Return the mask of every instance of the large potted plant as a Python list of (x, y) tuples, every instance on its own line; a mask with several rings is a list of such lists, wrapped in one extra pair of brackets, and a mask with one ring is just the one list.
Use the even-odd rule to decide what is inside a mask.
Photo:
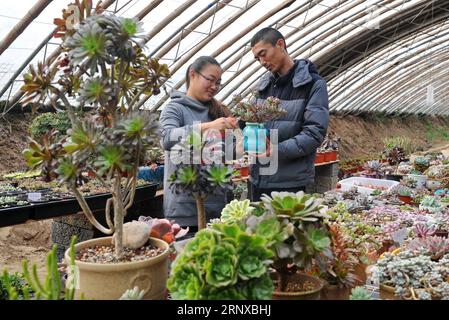
[(324, 206), (320, 205), (322, 200), (301, 192), (296, 193), (282, 192), (272, 192), (271, 196), (265, 195), (261, 198), (262, 202), (257, 204), (255, 210), (251, 211), (246, 220), (247, 230), (267, 239), (267, 243), (276, 254), (272, 266), (276, 272), (272, 275), (275, 282), (275, 290), (273, 294), (274, 299), (318, 299), (324, 284), (319, 278), (303, 273), (312, 266), (312, 260), (322, 253), (329, 254), (330, 241), (328, 233), (323, 220), (327, 217)]
[(280, 118), (286, 114), (286, 110), (280, 107), (280, 99), (273, 97), (269, 97), (260, 104), (255, 96), (245, 101), (241, 97), (237, 96), (234, 98), (235, 104), (231, 110), (231, 111), (236, 118), (247, 123), (243, 131), (244, 141), (244, 150), (247, 152), (256, 154), (265, 153), (267, 149), (266, 143), (268, 138), (266, 129), (264, 123), (273, 120)]
[[(126, 290), (137, 286), (144, 291), (144, 298), (163, 298), (168, 261), (168, 244), (158, 239), (149, 239), (149, 230), (144, 222), (137, 222), (124, 227), (124, 217), (134, 201), (139, 165), (144, 163), (147, 149), (158, 141), (157, 132), (158, 126), (155, 114), (138, 110), (137, 103), (141, 96), (159, 93), (162, 81), (169, 76), (168, 67), (145, 55), (137, 43), (141, 36), (141, 23), (134, 19), (99, 14), (91, 8), (91, 3), (87, 0), (81, 7), (81, 21), (72, 30), (59, 18), (60, 31), (57, 35), (63, 37), (62, 48), (66, 55), (53, 67), (46, 67), (40, 64), (37, 70), (30, 66), (30, 72), (24, 76), (25, 84), (22, 88), (26, 101), (43, 102), (48, 95), (53, 94), (53, 103), (61, 102), (69, 115), (71, 126), (64, 138), (51, 141), (44, 145), (32, 141), (29, 148), (23, 152), (30, 166), (43, 168), (43, 172), (51, 173), (50, 177), (65, 182), (78, 201), (82, 210), (92, 224), (102, 232), (113, 237), (90, 240), (76, 245), (76, 264), (80, 272), (78, 293), (83, 292), (87, 298), (102, 299), (117, 299)], [(100, 225), (79, 189), (83, 180), (82, 173), (90, 171), (112, 196), (107, 201), (105, 210), (107, 226)], [(94, 117), (77, 118), (77, 110), (90, 106)], [(65, 255), (67, 260), (69, 256), (68, 250)]]

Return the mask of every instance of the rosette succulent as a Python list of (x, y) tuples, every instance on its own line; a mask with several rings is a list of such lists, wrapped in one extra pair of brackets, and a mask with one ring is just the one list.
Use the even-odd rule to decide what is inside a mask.
[(225, 223), (241, 222), (245, 218), (250, 214), (254, 207), (250, 206), (250, 200), (247, 199), (242, 201), (233, 200), (224, 207), (221, 213), (221, 221)]
[(271, 250), (267, 249), (264, 238), (246, 233), (236, 224), (219, 224), (213, 224), (212, 228), (199, 231), (192, 240), (188, 243), (183, 251), (174, 262), (167, 285), (173, 299), (190, 299), (194, 300), (221, 299), (249, 299), (253, 300), (264, 299), (271, 299), (273, 284), (268, 274), (268, 268), (273, 254)]

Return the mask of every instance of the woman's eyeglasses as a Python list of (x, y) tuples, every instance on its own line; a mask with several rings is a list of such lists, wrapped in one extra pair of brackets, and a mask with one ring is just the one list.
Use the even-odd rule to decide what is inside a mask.
[(222, 88), (220, 87), (222, 86), (220, 81), (215, 81), (215, 79), (208, 77), (199, 72), (196, 72), (200, 75), (205, 79), (208, 81), (218, 89)]

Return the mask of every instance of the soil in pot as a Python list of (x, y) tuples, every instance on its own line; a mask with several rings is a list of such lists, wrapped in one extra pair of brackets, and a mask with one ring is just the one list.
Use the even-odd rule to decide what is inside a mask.
[(80, 261), (94, 263), (108, 264), (109, 263), (119, 263), (137, 261), (142, 261), (152, 257), (155, 257), (163, 253), (164, 249), (151, 245), (147, 245), (138, 249), (134, 249), (124, 248), (124, 254), (121, 260), (117, 261), (114, 254), (115, 250), (113, 245), (104, 245), (100, 246), (96, 246), (91, 248), (86, 248), (78, 252), (76, 259)]
[(285, 291), (279, 291), (280, 284), (276, 273), (272, 273), (272, 277), (274, 280), (275, 289), (273, 293), (273, 300), (318, 300), (320, 297), (320, 293), (323, 288), (323, 282), (319, 278), (300, 273), (288, 275), (287, 278), (287, 286)]

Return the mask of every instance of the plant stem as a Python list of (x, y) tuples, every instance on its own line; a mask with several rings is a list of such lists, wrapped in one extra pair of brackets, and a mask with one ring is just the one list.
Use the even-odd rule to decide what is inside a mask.
[(125, 213), (125, 209), (123, 205), (121, 191), (121, 176), (119, 173), (116, 178), (115, 185), (114, 209), (114, 214), (115, 238), (115, 255), (118, 260), (122, 259), (123, 253), (123, 221)]
[(198, 230), (200, 230), (206, 228), (205, 205), (204, 207), (204, 198), (200, 197), (196, 197), (197, 214), (198, 222)]

